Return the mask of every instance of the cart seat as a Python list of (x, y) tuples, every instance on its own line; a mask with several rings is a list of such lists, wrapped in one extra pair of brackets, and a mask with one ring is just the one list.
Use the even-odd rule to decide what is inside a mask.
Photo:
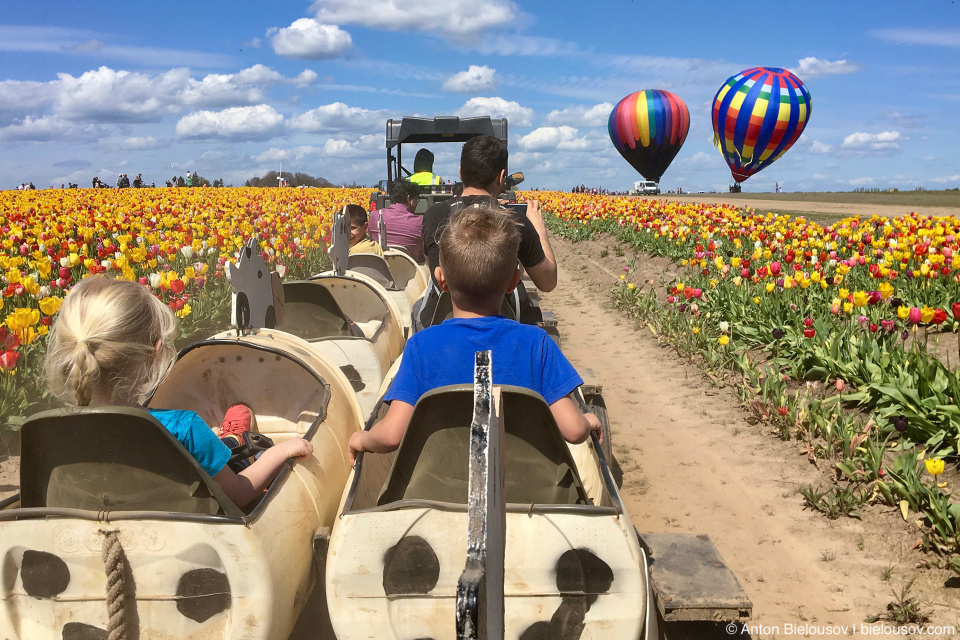
[(64, 508), (100, 512), (141, 511), (242, 516), (241, 512), (173, 435), (146, 410), (128, 407), (99, 407), (93, 408), (51, 410), (34, 415), (22, 426), (21, 489), (21, 508)]
[(392, 274), (388, 265), (384, 258), (374, 254), (353, 254), (348, 257), (347, 269), (368, 276), (388, 290), (394, 291), (398, 290)]
[(364, 338), (363, 332), (343, 311), (328, 289), (317, 283), (306, 281), (287, 282), (283, 284), (284, 300), (284, 307), (281, 321), (276, 328), (306, 340), (331, 337), (355, 337)]
[[(474, 407), (474, 385), (453, 385), (439, 388), (423, 395), (417, 403), (378, 501), (382, 505), (402, 500), (425, 500), (466, 505), (468, 493), (470, 430)], [(589, 504), (574, 461), (548, 406), (539, 394), (521, 387), (501, 386), (502, 410), (505, 433), (503, 448), (507, 503), (564, 505)]]

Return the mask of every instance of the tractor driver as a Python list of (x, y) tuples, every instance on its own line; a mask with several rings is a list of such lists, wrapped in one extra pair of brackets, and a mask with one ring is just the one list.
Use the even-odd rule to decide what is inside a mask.
[(410, 175), (409, 181), (417, 185), (424, 186), (439, 185), (444, 183), (441, 177), (433, 173), (434, 154), (425, 148), (421, 148), (416, 154), (414, 162), (414, 173)]
[[(452, 213), (482, 201), (495, 205), (505, 183), (508, 155), (506, 145), (495, 137), (483, 135), (471, 138), (462, 148), (459, 174), (463, 185), (462, 196), (439, 202), (428, 208), (423, 217), (423, 248), (432, 278), (432, 284), (413, 308), (413, 323), (416, 331), (428, 325), (433, 319), (440, 292), (435, 275), (439, 262), (439, 239)], [(557, 264), (549, 240), (538, 200), (528, 200), (526, 215), (514, 212), (513, 216), (518, 225), (521, 238), (518, 258), (538, 290), (549, 292), (556, 288), (558, 275)], [(522, 299), (520, 317), (523, 321), (524, 303), (529, 304), (529, 300)]]

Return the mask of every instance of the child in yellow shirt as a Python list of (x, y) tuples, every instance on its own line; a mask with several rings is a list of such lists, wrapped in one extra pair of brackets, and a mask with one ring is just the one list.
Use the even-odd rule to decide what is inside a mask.
[(379, 244), (370, 239), (368, 232), (369, 227), (368, 220), (368, 215), (365, 209), (358, 205), (351, 204), (347, 206), (347, 211), (350, 217), (349, 254), (368, 253), (377, 255), (383, 258), (383, 253)]

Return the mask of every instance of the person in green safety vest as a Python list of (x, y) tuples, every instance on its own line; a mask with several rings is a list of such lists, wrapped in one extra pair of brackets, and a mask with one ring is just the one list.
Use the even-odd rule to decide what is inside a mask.
[(414, 162), (414, 173), (409, 177), (409, 181), (415, 184), (423, 186), (436, 185), (444, 184), (441, 177), (433, 173), (434, 154), (424, 147), (417, 152)]

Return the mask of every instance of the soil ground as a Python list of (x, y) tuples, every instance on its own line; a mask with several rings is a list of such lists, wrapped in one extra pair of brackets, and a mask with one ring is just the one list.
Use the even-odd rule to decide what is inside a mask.
[[(893, 197), (898, 194), (682, 194), (666, 194), (652, 198), (711, 204), (727, 204), (754, 209), (763, 213), (771, 211), (780, 214), (803, 216), (823, 224), (832, 222), (843, 217), (858, 215), (867, 216), (875, 214), (888, 217), (902, 216), (913, 212), (923, 215), (960, 217), (960, 193), (938, 192), (948, 194), (941, 198), (926, 198), (918, 197), (911, 199)], [(805, 199), (817, 195), (822, 196), (823, 200)]]
[[(622, 274), (626, 258), (616, 256), (616, 241), (609, 238), (575, 244), (552, 240), (562, 272), (557, 290), (543, 295), (542, 307), (557, 314), (564, 352), (578, 368), (590, 368), (601, 383), (613, 434), (614, 454), (624, 472), (623, 496), (638, 531), (708, 533), (754, 603), (753, 624), (769, 627), (753, 634), (754, 638), (787, 637), (787, 625), (842, 625), (861, 634), (865, 617), (884, 613), (895, 589), (916, 578), (910, 595), (917, 596), (933, 624), (952, 625), (960, 632), (960, 581), (948, 570), (916, 568), (924, 556), (911, 549), (919, 531), (884, 506), (866, 509), (862, 519), (831, 520), (805, 509), (797, 487), (827, 484), (827, 473), (809, 464), (797, 443), (780, 441), (770, 427), (750, 424), (732, 389), (716, 387), (698, 370), (610, 304), (609, 290)], [(671, 265), (667, 261), (642, 257), (636, 261), (638, 282), (657, 277)]]

